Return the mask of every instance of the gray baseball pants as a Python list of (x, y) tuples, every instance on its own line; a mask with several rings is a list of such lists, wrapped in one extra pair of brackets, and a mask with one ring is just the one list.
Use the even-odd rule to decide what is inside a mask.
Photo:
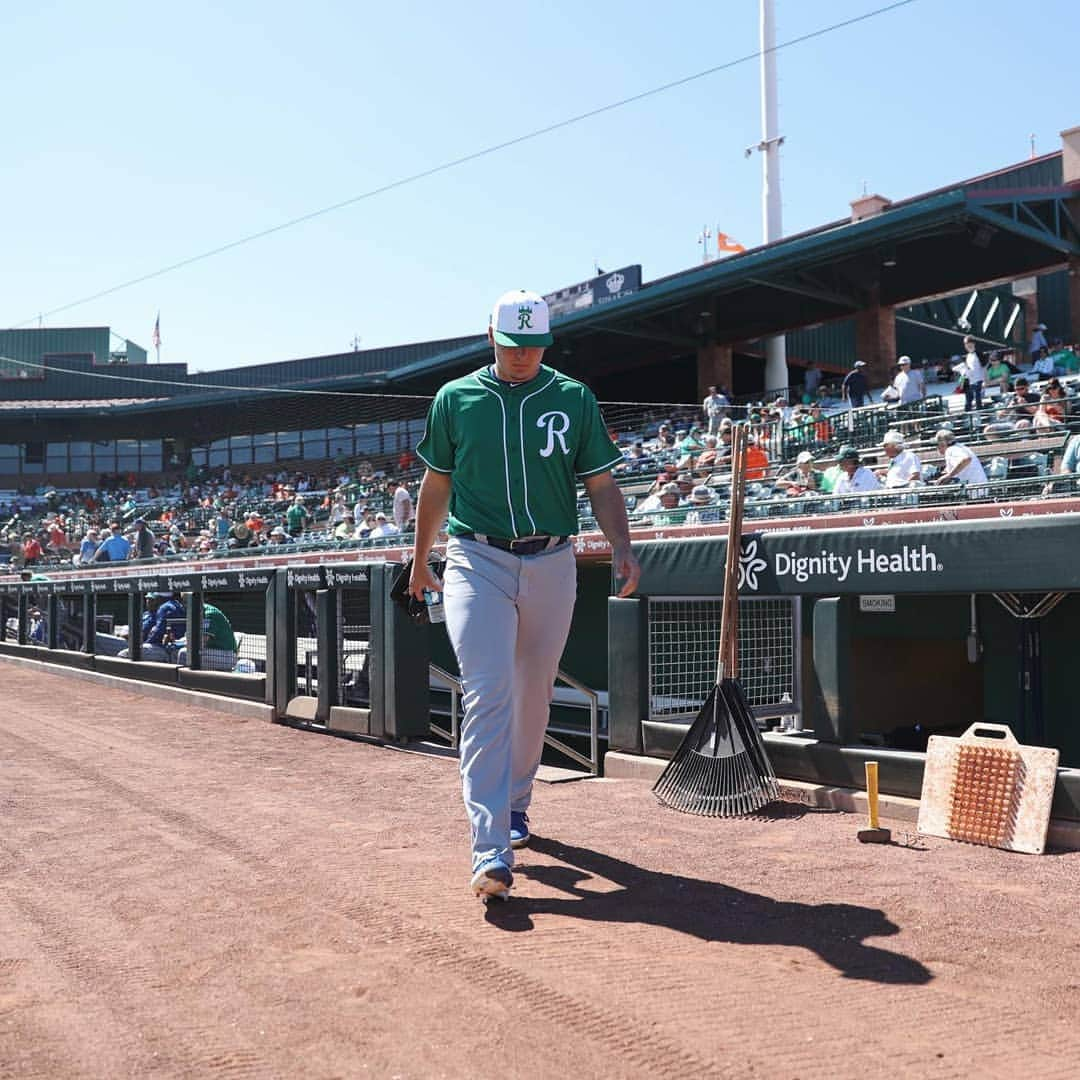
[(473, 870), (496, 856), (511, 866), (510, 812), (529, 808), (534, 777), (539, 765), (557, 668), (569, 631), (576, 594), (576, 565), (572, 543), (534, 556), (520, 557), (476, 541), (450, 538), (443, 586), (446, 627), (459, 664), (465, 710), (461, 731), (460, 762), (464, 800), (471, 826)]

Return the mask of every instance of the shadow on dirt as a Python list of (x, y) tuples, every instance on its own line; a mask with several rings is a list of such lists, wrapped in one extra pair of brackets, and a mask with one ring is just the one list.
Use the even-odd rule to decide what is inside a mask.
[[(891, 984), (927, 984), (933, 977), (927, 968), (912, 958), (865, 944), (866, 938), (892, 936), (900, 929), (879, 910), (850, 904), (785, 902), (718, 883), (678, 875), (654, 872), (601, 853), (533, 836), (529, 849), (559, 860), (565, 865), (520, 865), (514, 873), (567, 894), (567, 898), (515, 896), (508, 904), (488, 904), (486, 918), (493, 925), (509, 932), (532, 931), (534, 915), (555, 915), (601, 922), (650, 924), (711, 941), (725, 941), (746, 945), (796, 946), (811, 950), (847, 978)], [(583, 883), (596, 878), (622, 887), (614, 890), (593, 891)]]

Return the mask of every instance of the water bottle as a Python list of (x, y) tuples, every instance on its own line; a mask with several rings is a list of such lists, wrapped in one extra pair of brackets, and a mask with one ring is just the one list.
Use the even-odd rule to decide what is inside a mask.
[(442, 594), (440, 591), (429, 589), (424, 589), (423, 594), (428, 613), (429, 620), (432, 624), (445, 622), (445, 614)]

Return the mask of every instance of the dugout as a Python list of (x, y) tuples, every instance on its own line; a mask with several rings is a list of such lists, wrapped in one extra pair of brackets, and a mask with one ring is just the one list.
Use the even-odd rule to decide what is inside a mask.
[[(272, 703), (268, 697), (266, 670), (266, 628), (276, 579), (272, 569), (176, 573), (134, 572), (130, 574), (7, 584), (0, 586), (4, 633), (0, 651), (12, 655), (94, 670), (123, 677)], [(126, 627), (139, 627), (148, 593), (171, 592), (181, 597), (186, 615), (168, 628), (184, 648), (174, 650), (168, 663), (145, 659), (139, 634), (128, 636)], [(225, 612), (235, 636), (236, 652), (205, 649), (203, 629), (207, 603)]]
[(427, 653), (423, 630), (412, 625), (389, 596), (399, 565), (371, 561), (278, 568), (279, 591), (272, 632), (275, 701), (283, 719), (332, 732), (398, 741), (424, 737), (428, 734)]
[[(1069, 515), (1034, 520), (942, 521), (917, 525), (744, 534), (740, 562), (740, 674), (758, 717), (769, 725), (768, 746), (779, 776), (833, 785), (861, 787), (865, 759), (880, 759), (883, 791), (918, 797), (927, 738), (933, 733), (958, 734), (979, 719), (1008, 724), (1022, 742), (1057, 747), (1062, 763), (1054, 814), (1080, 819), (1080, 711), (1071, 677), (1080, 607), (1080, 564), (1075, 555), (1080, 523)], [(610, 749), (661, 757), (671, 756), (713, 680), (726, 538), (650, 541), (635, 546), (643, 567), (638, 596), (609, 600)]]

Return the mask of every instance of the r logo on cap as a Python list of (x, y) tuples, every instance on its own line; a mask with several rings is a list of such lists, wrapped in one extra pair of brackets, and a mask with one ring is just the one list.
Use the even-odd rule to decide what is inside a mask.
[(538, 294), (523, 290), (515, 290), (505, 294), (496, 301), (491, 318), (491, 331), (496, 344), (508, 347), (545, 347), (553, 344), (553, 337), (550, 332), (549, 313), (546, 301)]

